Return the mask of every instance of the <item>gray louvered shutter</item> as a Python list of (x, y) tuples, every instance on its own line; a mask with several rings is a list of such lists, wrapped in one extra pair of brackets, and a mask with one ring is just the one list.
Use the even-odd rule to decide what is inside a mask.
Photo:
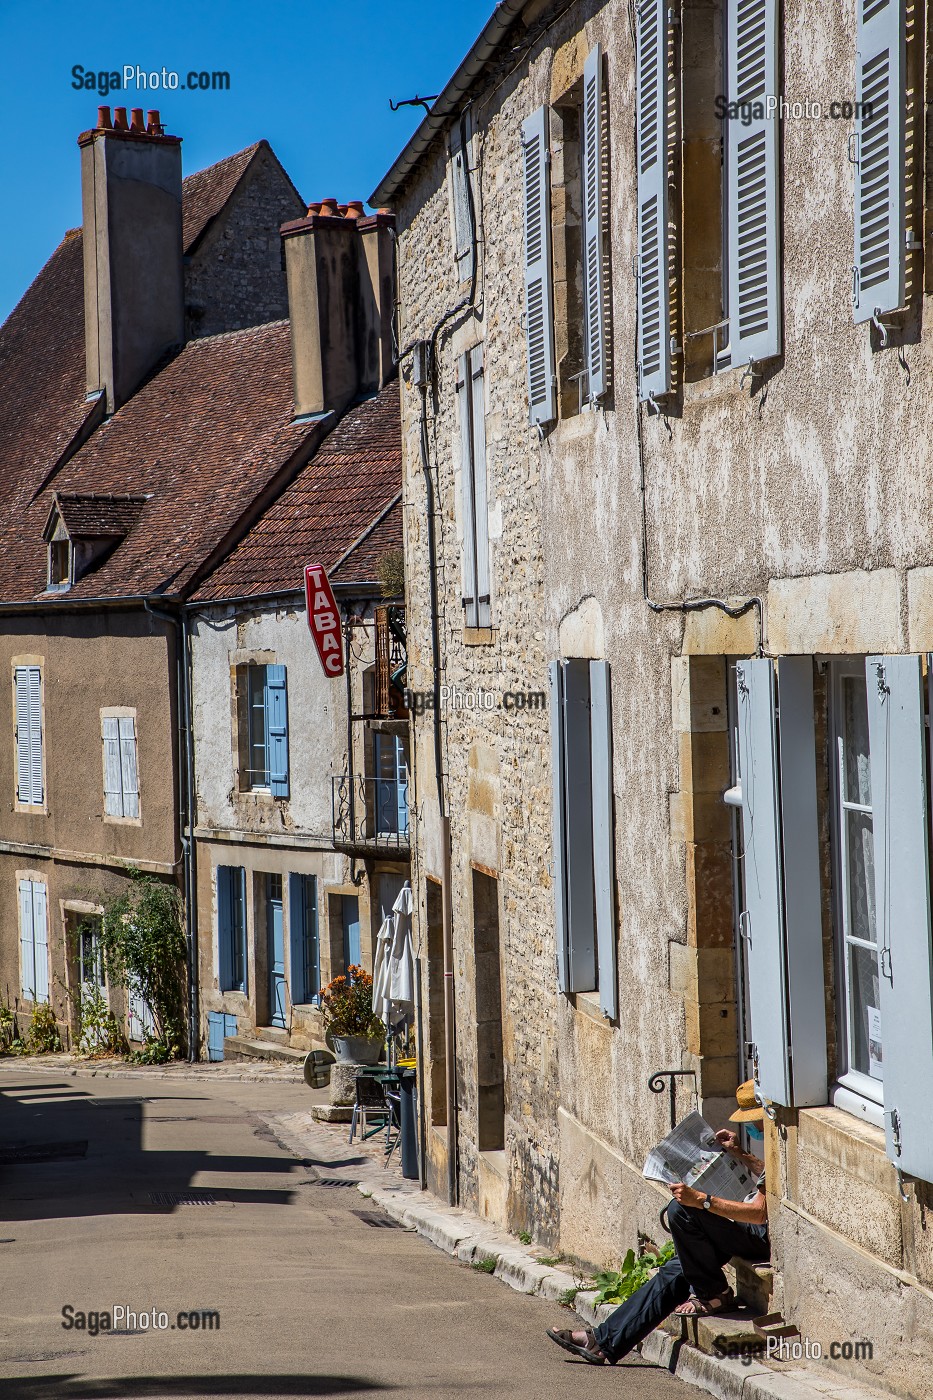
[(567, 992), (569, 983), (568, 962), (566, 894), (566, 878), (565, 763), (563, 717), (563, 671), (560, 661), (552, 661), (548, 666), (551, 749), (552, 789), (552, 855), (558, 983), (560, 991)]
[(778, 93), (778, 49), (777, 0), (728, 0), (727, 60), (728, 64), (727, 98), (748, 108), (752, 121), (736, 120), (726, 122), (729, 269), (728, 275), (729, 345), (732, 366), (774, 357), (781, 349), (779, 147), (778, 113), (768, 113), (765, 99)]
[(531, 424), (547, 423), (556, 417), (556, 395), (553, 332), (553, 311), (549, 182), (550, 161), (547, 137), (547, 108), (542, 106), (523, 122), (522, 129), (524, 220), (525, 326), (526, 330), (529, 413)]
[(478, 627), (475, 525), (475, 508), (473, 478), (473, 429), (472, 425), (473, 405), (471, 368), (469, 353), (459, 356), (457, 386), (461, 447), (462, 554), (462, 600), (464, 611), (464, 624), (468, 627)]
[(866, 661), (879, 974), (886, 1146), (890, 1160), (906, 1174), (933, 1181), (933, 1100), (926, 1088), (933, 1082), (933, 970), (929, 874), (927, 767), (921, 664), (919, 656), (869, 656)]
[(853, 276), (854, 321), (860, 324), (877, 313), (891, 312), (904, 304), (905, 292), (905, 71), (906, 37), (905, 0), (859, 0), (856, 69), (857, 113), (867, 106), (867, 114), (856, 116), (855, 261)]
[(48, 907), (46, 884), (34, 881), (32, 885), (33, 903), (33, 928), (34, 934), (35, 1002), (40, 1003), (49, 1003)]
[(610, 668), (605, 661), (591, 661), (589, 666), (592, 793), (593, 855), (595, 895), (596, 936), (600, 1005), (603, 1013), (613, 1021), (618, 1018), (618, 992), (614, 884), (614, 801), (613, 784)]
[(28, 880), (21, 880), (19, 884), (21, 963), (21, 994), (26, 999), (32, 1001), (36, 995), (35, 939), (33, 921), (33, 883)]
[(671, 386), (670, 345), (670, 298), (668, 256), (668, 180), (667, 157), (668, 116), (667, 0), (645, 0), (637, 9), (636, 76), (636, 140), (638, 212), (637, 225), (637, 368), (639, 400), (646, 400), (669, 393)]
[(118, 718), (113, 716), (105, 716), (102, 720), (102, 731), (104, 762), (104, 799), (105, 815), (119, 817), (124, 816), (120, 736)]
[[(455, 120), (450, 137), (451, 159), (451, 184), (454, 224), (455, 256), (458, 274), (458, 279), (461, 283), (469, 280), (473, 271), (473, 241), (469, 202), (469, 143), (465, 149), (461, 143), (459, 122)], [(466, 120), (468, 144), (471, 136), (471, 116), (468, 112)]]
[(39, 666), (16, 667), (14, 672), (17, 763), (17, 798), (21, 803), (35, 805), (43, 804), (42, 756), (41, 672)]
[(586, 363), (590, 400), (603, 396), (608, 388), (604, 273), (605, 267), (603, 240), (605, 216), (603, 183), (604, 175), (602, 50), (598, 43), (589, 53), (584, 66), (583, 133), (584, 270), (586, 333)]
[(477, 626), (488, 627), (491, 622), (491, 588), (488, 519), (488, 492), (486, 458), (485, 419), (484, 349), (481, 343), (473, 348), (469, 355), (472, 435), (473, 495)]
[(119, 717), (118, 724), (121, 774), (123, 797), (123, 815), (132, 818), (139, 818), (139, 790), (135, 720), (132, 716)]

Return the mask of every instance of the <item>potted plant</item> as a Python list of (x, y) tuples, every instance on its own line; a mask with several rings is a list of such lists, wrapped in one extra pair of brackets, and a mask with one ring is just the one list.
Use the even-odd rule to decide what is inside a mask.
[(378, 1064), (386, 1036), (385, 1024), (373, 1012), (373, 979), (361, 966), (350, 965), (346, 976), (338, 976), (325, 986), (321, 993), (321, 1008), (327, 1043), (331, 1045), (338, 1061), (372, 1065)]

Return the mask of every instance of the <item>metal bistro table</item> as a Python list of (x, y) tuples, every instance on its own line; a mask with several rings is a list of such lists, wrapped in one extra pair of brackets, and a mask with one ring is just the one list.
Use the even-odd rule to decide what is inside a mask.
[(400, 1104), (400, 1124), (401, 1170), (403, 1178), (411, 1180), (419, 1179), (415, 1101), (417, 1089), (417, 1071), (415, 1066), (400, 1062), (396, 1068), (381, 1066), (366, 1069), (366, 1073), (388, 1085), (398, 1083)]

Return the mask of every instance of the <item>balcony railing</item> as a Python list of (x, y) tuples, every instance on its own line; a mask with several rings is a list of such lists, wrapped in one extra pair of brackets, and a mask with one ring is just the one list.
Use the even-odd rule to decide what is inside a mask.
[(393, 855), (407, 859), (410, 853), (407, 781), (344, 775), (332, 778), (333, 838), (335, 847), (350, 853), (378, 854), (391, 859)]

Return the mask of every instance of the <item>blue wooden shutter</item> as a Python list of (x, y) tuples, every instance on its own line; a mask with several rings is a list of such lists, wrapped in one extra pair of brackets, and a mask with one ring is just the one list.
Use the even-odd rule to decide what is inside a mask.
[(235, 934), (233, 920), (234, 893), (233, 888), (233, 877), (237, 873), (234, 867), (218, 866), (216, 870), (218, 925), (219, 981), (221, 991), (233, 990), (233, 946)]
[(668, 61), (667, 0), (645, 0), (637, 7), (636, 80), (637, 240), (637, 375), (639, 400), (648, 400), (668, 393), (671, 389), (669, 256), (668, 241)]
[(525, 319), (529, 405), (531, 424), (544, 424), (556, 418), (556, 396), (554, 354), (549, 175), (550, 165), (547, 126), (547, 107), (541, 106), (522, 123), (524, 218)]
[(474, 492), (473, 456), (474, 450), (472, 377), (470, 353), (464, 353), (459, 357), (457, 387), (461, 445), (462, 551), (462, 595), (465, 627), (478, 627), (476, 539), (476, 510)]
[(548, 663), (551, 746), (552, 792), (552, 861), (557, 952), (557, 969), (559, 990), (567, 993), (569, 986), (567, 927), (566, 864), (566, 833), (564, 787), (565, 762), (563, 720), (563, 670), (559, 660)]
[(603, 244), (605, 219), (603, 183), (604, 178), (602, 49), (598, 43), (587, 56), (584, 69), (583, 124), (583, 151), (582, 155), (584, 234), (584, 271), (586, 334), (586, 361), (589, 397), (592, 401), (604, 395), (608, 389), (605, 296), (605, 261)]
[(855, 260), (853, 275), (854, 321), (858, 323), (871, 319), (874, 314), (894, 311), (905, 302), (906, 0), (859, 0), (856, 66), (856, 115)]
[(208, 1059), (212, 1062), (221, 1062), (224, 1057), (224, 1016), (222, 1012), (208, 1012)]
[(589, 668), (591, 732), (592, 806), (596, 933), (600, 1003), (603, 1013), (614, 1021), (618, 1016), (618, 1001), (614, 881), (614, 807), (611, 712), (611, 683), (608, 662), (590, 661)]
[(306, 959), (306, 940), (305, 936), (307, 915), (304, 877), (292, 872), (289, 876), (289, 919), (290, 975), (293, 1004), (306, 1001), (307, 972)]
[(286, 668), (282, 665), (268, 665), (266, 669), (265, 702), (270, 788), (274, 796), (287, 798), (289, 794), (289, 770)]
[(870, 656), (866, 661), (873, 827), (886, 1146), (891, 1162), (906, 1174), (933, 1181), (933, 1101), (927, 1087), (933, 1082), (933, 951), (931, 947), (927, 765), (921, 662), (919, 656)]
[(734, 120), (726, 123), (727, 180), (729, 345), (732, 366), (741, 365), (779, 355), (781, 349), (780, 224), (778, 114), (767, 110), (766, 98), (779, 94), (777, 0), (727, 0), (727, 99), (757, 112), (748, 123)]
[(15, 667), (14, 677), (15, 691), (17, 765), (17, 798), (22, 804), (43, 805), (42, 754), (41, 672), (39, 666)]

